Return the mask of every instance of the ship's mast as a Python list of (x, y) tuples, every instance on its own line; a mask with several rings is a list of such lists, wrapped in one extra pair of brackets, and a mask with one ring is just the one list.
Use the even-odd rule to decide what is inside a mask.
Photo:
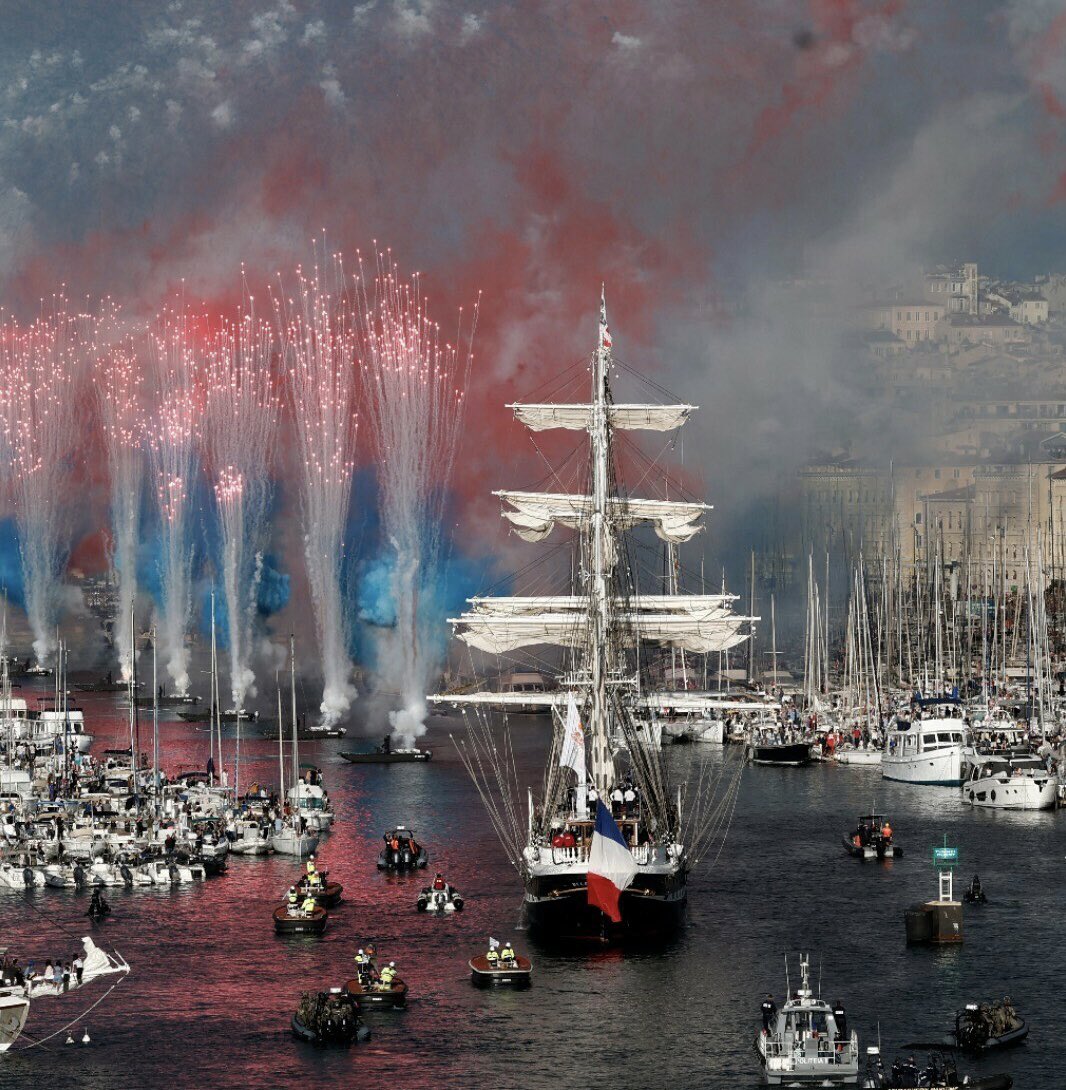
[(614, 777), (613, 762), (609, 752), (606, 692), (610, 597), (608, 590), (607, 558), (611, 551), (611, 526), (607, 514), (610, 433), (607, 398), (607, 377), (610, 358), (610, 338), (606, 318), (605, 295), (601, 287), (599, 334), (594, 360), (591, 428), (592, 486), (592, 561), (590, 577), (591, 697), (591, 769), (593, 780), (600, 797), (607, 797)]

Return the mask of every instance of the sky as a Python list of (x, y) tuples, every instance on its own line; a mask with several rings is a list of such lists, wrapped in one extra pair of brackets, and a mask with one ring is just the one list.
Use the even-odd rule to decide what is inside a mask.
[(837, 321), (813, 327), (772, 306), (778, 282), (794, 277), (826, 278), (853, 288), (890, 281), (921, 265), (970, 257), (1001, 275), (1022, 277), (1059, 268), (1066, 232), (1066, 5), (1042, 0), (931, 2), (828, 0), (458, 3), (443, 0), (25, 3), (6, 0), (0, 55), (0, 297), (6, 310), (25, 317), (62, 287), (72, 299), (115, 297), (128, 315), (148, 317), (176, 293), (221, 308), (286, 281), (319, 241), (347, 255), (387, 245), (404, 270), (420, 270), (435, 315), (445, 324), (481, 298), (467, 437), (457, 482), (478, 533), (503, 535), (489, 487), (520, 487), (537, 460), (501, 403), (524, 394), (592, 349), (599, 286), (605, 283), (616, 354), (702, 409), (683, 450), (684, 464), (726, 524), (749, 530), (755, 500), (776, 486), (812, 444), (846, 432), (862, 410), (833, 366)]

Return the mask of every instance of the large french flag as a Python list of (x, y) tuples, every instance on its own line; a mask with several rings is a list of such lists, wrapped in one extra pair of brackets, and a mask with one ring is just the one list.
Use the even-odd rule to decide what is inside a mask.
[(621, 892), (630, 886), (638, 870), (635, 860), (608, 808), (598, 798), (594, 832), (590, 851), (587, 884), (588, 904), (597, 906), (615, 923), (621, 922), (619, 900)]

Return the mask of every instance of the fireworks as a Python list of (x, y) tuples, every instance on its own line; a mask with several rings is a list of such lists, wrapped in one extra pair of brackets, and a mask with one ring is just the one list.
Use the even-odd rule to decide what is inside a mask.
[(133, 645), (132, 614), (137, 592), (137, 550), (140, 526), (140, 510), (144, 473), (145, 422), (143, 408), (143, 367), (131, 336), (119, 333), (112, 313), (100, 326), (92, 355), (95, 385), (110, 474), (110, 505), (112, 529), (110, 548), (112, 565), (118, 575), (118, 596), (115, 619), (115, 638), (122, 680), (129, 681), (133, 674)]
[(295, 297), (280, 296), (275, 302), (283, 342), (284, 360), (294, 419), (299, 470), (304, 551), (323, 673), (322, 724), (332, 726), (348, 711), (355, 695), (348, 649), (348, 623), (343, 595), (344, 531), (350, 506), (357, 428), (355, 409), (355, 343), (354, 316), (345, 289), (344, 270), (338, 257), (324, 270), (316, 266), (309, 276), (298, 270)]
[(465, 402), (464, 392), (472, 360), (471, 346), (477, 315), (476, 306), (465, 353), (441, 341), (439, 327), (429, 320), (417, 276), (407, 283), (400, 280), (388, 256), (378, 255), (372, 294), (360, 293), (360, 347), (366, 387), (365, 402), (376, 448), (384, 532), (395, 554), (392, 570), (392, 590), (397, 622), (382, 660), (380, 680), (384, 689), (400, 692), (401, 707), (389, 714), (393, 729), (401, 743), (409, 746), (425, 729), (425, 694), (434, 664), (427, 650), (425, 611), (419, 608), (440, 577), (443, 504), (456, 453)]
[(21, 329), (12, 321), (5, 324), (0, 351), (0, 417), (20, 545), (27, 617), (34, 637), (33, 648), (38, 664), (46, 664), (56, 650), (55, 629), (59, 613), (61, 582), (69, 549), (70, 518), (66, 502), (71, 492), (72, 461), (77, 448), (81, 360), (78, 320), (67, 313), (61, 299), (52, 315)]
[(221, 534), (223, 591), (227, 609), (230, 665), (231, 696), (235, 710), (243, 708), (246, 695), (254, 690), (254, 676), (250, 664), (253, 631), (269, 493), (268, 469), (279, 409), (272, 363), (273, 339), (269, 327), (248, 313), (235, 324), (226, 324), (212, 337), (206, 365), (207, 395), (205, 421), (205, 445), (213, 475), (213, 487)]
[(191, 610), (192, 563), (193, 559), (191, 505), (202, 398), (201, 371), (190, 337), (186, 314), (167, 310), (157, 319), (147, 337), (156, 389), (155, 413), (149, 425), (148, 436), (162, 541), (159, 565), (161, 598), (157, 629), (167, 671), (178, 695), (189, 693), (189, 654), (184, 640)]

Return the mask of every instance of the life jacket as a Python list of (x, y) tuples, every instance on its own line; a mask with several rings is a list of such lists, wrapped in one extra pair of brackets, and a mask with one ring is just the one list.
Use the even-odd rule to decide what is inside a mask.
[(434, 890), (446, 890), (446, 884), (443, 878), (438, 878), (434, 880), (433, 887)]
[(515, 960), (515, 952), (510, 946), (506, 946), (501, 950), (500, 955), (503, 960)]
[(399, 840), (396, 838), (392, 838), (390, 845), (393, 851), (399, 850)]
[(486, 959), (490, 965), (496, 965), (499, 961), (499, 954), (497, 950), (493, 949), (487, 952)]

